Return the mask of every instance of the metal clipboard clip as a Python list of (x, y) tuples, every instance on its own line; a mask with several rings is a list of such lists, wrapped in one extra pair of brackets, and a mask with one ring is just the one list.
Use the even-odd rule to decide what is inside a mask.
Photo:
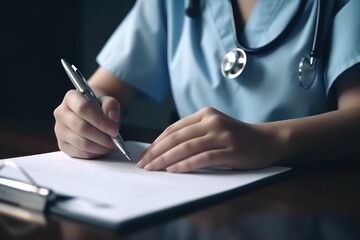
[(40, 212), (44, 212), (48, 204), (54, 200), (56, 196), (54, 192), (49, 189), (42, 187), (38, 186), (28, 173), (16, 163), (11, 161), (3, 161), (0, 165), (0, 171), (6, 167), (11, 168), (23, 174), (28, 181), (28, 183), (21, 181), (8, 178), (0, 176), (0, 200), (14, 205), (34, 211)]

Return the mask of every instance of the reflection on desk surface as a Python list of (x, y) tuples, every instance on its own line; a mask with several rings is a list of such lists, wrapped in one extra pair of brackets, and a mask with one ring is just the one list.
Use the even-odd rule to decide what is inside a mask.
[(54, 225), (50, 227), (37, 226), (24, 224), (8, 219), (1, 218), (0, 239), (64, 239), (68, 240), (79, 239), (163, 239), (183, 240), (188, 239), (202, 239), (206, 240), (217, 239), (316, 239), (359, 239), (360, 234), (359, 225), (355, 226), (350, 220), (342, 216), (330, 215), (298, 216), (291, 216), (277, 215), (262, 213), (255, 213), (247, 216), (240, 217), (234, 221), (227, 223), (219, 224), (217, 216), (208, 216), (207, 221), (203, 222), (194, 221), (194, 219), (186, 218), (168, 223), (159, 227), (155, 227), (125, 236), (122, 236), (99, 229), (88, 227), (79, 227), (70, 222), (63, 221), (58, 225)]
[(21, 221), (0, 214), (0, 239), (62, 239), (66, 240), (95, 239), (170, 239), (174, 240), (197, 239), (209, 240), (214, 239), (287, 239), (359, 239), (360, 233), (360, 220), (356, 215), (336, 213), (336, 210), (327, 212), (320, 209), (317, 213), (310, 213), (299, 208), (298, 203), (283, 201), (272, 201), (275, 199), (255, 198), (252, 202), (250, 197), (244, 195), (217, 205), (199, 211), (184, 217), (167, 222), (153, 225), (148, 228), (124, 234), (117, 234), (91, 226), (73, 222), (65, 219), (49, 218), (47, 224)]

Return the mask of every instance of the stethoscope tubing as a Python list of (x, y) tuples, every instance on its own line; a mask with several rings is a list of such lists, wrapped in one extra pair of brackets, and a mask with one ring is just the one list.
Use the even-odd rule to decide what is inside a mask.
[[(238, 20), (241, 19), (241, 15), (239, 12), (238, 7), (237, 0), (227, 0), (230, 2), (229, 6), (231, 14), (231, 19), (232, 27), (234, 35), (234, 40), (237, 46), (243, 50), (248, 54), (259, 54), (264, 53), (275, 48), (279, 45), (281, 41), (283, 41), (294, 28), (294, 26), (298, 21), (303, 13), (307, 2), (307, 0), (300, 0), (300, 4), (296, 12), (287, 25), (283, 31), (275, 38), (270, 42), (260, 47), (254, 48), (247, 47), (240, 43), (239, 39), (241, 38), (240, 31), (241, 27)], [(312, 44), (315, 45), (315, 39)], [(318, 16), (316, 21), (318, 22)], [(316, 36), (317, 30), (316, 30), (315, 34)], [(320, 1), (316, 0), (314, 1)]]

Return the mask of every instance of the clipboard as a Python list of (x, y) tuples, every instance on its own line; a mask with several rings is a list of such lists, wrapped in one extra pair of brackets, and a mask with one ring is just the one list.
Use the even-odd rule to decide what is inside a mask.
[[(248, 189), (249, 185), (253, 186), (263, 180), (288, 172), (291, 168), (277, 166), (251, 171), (233, 171), (228, 169), (208, 170), (184, 174), (175, 174), (164, 171), (150, 172), (137, 167), (136, 162), (149, 144), (131, 141), (126, 141), (127, 147), (134, 160), (133, 164), (126, 160), (120, 152), (116, 151), (99, 159), (86, 160), (73, 158), (60, 151), (14, 158), (0, 160), (0, 200), (13, 205), (36, 212), (52, 214), (115, 231), (127, 231), (131, 229), (137, 229), (155, 222), (154, 219), (165, 218), (172, 216), (190, 209), (193, 210), (211, 201), (210, 199), (226, 199), (226, 195)], [(25, 176), (26, 182), (13, 179), (15, 177), (13, 169)]]
[(25, 182), (0, 176), (0, 200), (7, 203), (33, 211), (40, 212), (45, 212), (47, 208), (56, 198), (56, 194), (51, 190), (47, 188), (40, 187), (23, 168), (14, 162), (10, 161), (5, 161), (0, 164), (0, 171), (7, 167), (12, 169), (22, 174), (29, 182)]

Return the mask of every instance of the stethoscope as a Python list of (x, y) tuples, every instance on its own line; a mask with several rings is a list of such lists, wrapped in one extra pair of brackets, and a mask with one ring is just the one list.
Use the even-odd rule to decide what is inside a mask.
[[(235, 79), (241, 75), (245, 68), (247, 63), (247, 55), (264, 53), (269, 50), (273, 49), (281, 43), (291, 31), (303, 12), (307, 1), (305, 0), (301, 0), (298, 8), (295, 14), (282, 32), (277, 37), (267, 44), (257, 48), (252, 48), (244, 46), (239, 40), (240, 38), (239, 30), (241, 27), (238, 20), (241, 18), (240, 13), (238, 10), (237, 0), (229, 0), (230, 2), (231, 19), (235, 42), (237, 47), (227, 52), (223, 58), (220, 65), (221, 72), (224, 77), (230, 79)], [(320, 57), (320, 44), (323, 27), (323, 5), (325, 0), (315, 0), (315, 4), (317, 4), (317, 14), (315, 20), (314, 35), (311, 49), (309, 56), (303, 57), (300, 61), (298, 68), (298, 78), (300, 86), (307, 89), (311, 86), (315, 79), (316, 71), (315, 67), (316, 63), (316, 59)], [(199, 14), (200, 10), (200, 0), (190, 0), (189, 4), (185, 10), (186, 15), (193, 17)]]

